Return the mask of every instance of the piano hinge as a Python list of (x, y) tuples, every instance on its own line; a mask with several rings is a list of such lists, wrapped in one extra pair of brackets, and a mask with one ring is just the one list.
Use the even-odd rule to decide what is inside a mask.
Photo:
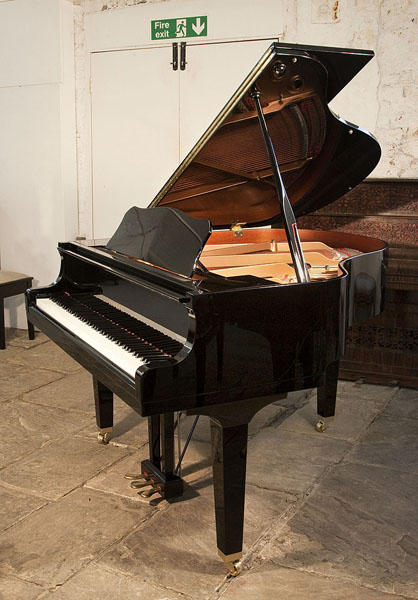
[(236, 221), (238, 222), (233, 222), (231, 226), (231, 230), (233, 233), (234, 237), (242, 237), (243, 235), (242, 225), (244, 225), (247, 223), (245, 222), (240, 222)]

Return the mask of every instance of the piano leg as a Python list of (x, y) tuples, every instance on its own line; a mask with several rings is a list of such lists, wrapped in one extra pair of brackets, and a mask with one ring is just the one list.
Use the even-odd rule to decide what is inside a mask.
[(339, 365), (339, 361), (334, 362), (329, 364), (325, 372), (323, 385), (317, 388), (317, 405), (318, 421), (316, 425), (316, 430), (322, 433), (326, 429), (329, 423), (333, 420), (335, 413), (338, 378)]
[(238, 575), (240, 570), (242, 554), (245, 494), (246, 460), (248, 429), (248, 424), (241, 424), (233, 426), (224, 426), (215, 419), (211, 419), (211, 430), (213, 461), (213, 470), (217, 540), (218, 552), (233, 576)]
[(104, 444), (108, 444), (113, 425), (113, 392), (98, 380), (97, 378), (93, 376), (93, 383), (95, 404), (96, 416), (96, 422), (98, 430), (98, 442)]
[(143, 497), (150, 497), (153, 493), (158, 493), (165, 499), (181, 496), (183, 492), (183, 482), (181, 478), (174, 474), (174, 413), (167, 413), (160, 416), (155, 416), (149, 417), (149, 439), (150, 459), (141, 462), (141, 476), (151, 485), (151, 489), (143, 492)]
[(246, 461), (248, 430), (248, 424), (256, 413), (261, 409), (272, 402), (272, 397), (259, 397), (196, 409), (186, 410), (187, 415), (205, 415), (210, 417), (212, 445), (215, 508), (218, 552), (232, 575), (238, 575), (241, 567), (243, 536), (245, 496)]

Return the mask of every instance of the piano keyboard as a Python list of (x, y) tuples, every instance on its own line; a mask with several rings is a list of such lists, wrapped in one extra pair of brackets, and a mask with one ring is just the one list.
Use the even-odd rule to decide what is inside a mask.
[(178, 341), (153, 328), (130, 314), (98, 297), (88, 294), (81, 294), (73, 296), (67, 292), (50, 298), (37, 298), (37, 307), (116, 365), (125, 372), (134, 378), (137, 368), (149, 361), (155, 362), (164, 361), (173, 357), (182, 349), (183, 345)]

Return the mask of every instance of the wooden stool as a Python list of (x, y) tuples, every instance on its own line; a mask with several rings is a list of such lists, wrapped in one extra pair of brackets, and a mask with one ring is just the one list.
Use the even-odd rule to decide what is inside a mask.
[[(0, 349), (5, 349), (5, 338), (4, 315), (4, 298), (16, 295), (24, 292), (31, 287), (33, 278), (23, 274), (19, 273), (4, 271), (0, 270)], [(35, 335), (34, 326), (28, 320), (28, 335), (31, 340), (35, 339)]]

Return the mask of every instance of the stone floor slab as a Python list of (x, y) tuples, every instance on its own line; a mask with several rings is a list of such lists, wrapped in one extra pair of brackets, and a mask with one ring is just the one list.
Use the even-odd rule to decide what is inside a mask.
[(178, 594), (168, 589), (162, 588), (149, 584), (141, 578), (141, 572), (135, 578), (127, 576), (123, 574), (107, 570), (100, 566), (92, 564), (77, 574), (56, 591), (51, 593), (46, 596), (46, 600), (92, 600), (92, 598), (111, 598), (111, 600), (187, 600), (186, 596)]
[(39, 345), (45, 343), (48, 339), (46, 335), (41, 332), (36, 331), (34, 340), (29, 339), (27, 330), (12, 328), (6, 328), (6, 345), (8, 345), (19, 348), (28, 349)]
[[(45, 369), (49, 371), (58, 372), (63, 374), (76, 372), (82, 367), (75, 361), (57, 345), (53, 341), (49, 341), (27, 350), (22, 350), (19, 352), (13, 352), (8, 359), (12, 363), (20, 364), (30, 369)], [(16, 347), (14, 350), (18, 350)]]
[(59, 501), (46, 506), (3, 533), (0, 542), (0, 554), (3, 558), (0, 570), (5, 575), (18, 577), (37, 584), (47, 586), (61, 585), (84, 565), (90, 562), (113, 543), (122, 537), (130, 530), (150, 517), (154, 508), (90, 490), (79, 489)]
[(112, 494), (140, 502), (146, 502), (140, 498), (136, 490), (130, 487), (130, 481), (125, 478), (125, 473), (140, 473), (140, 460), (146, 458), (146, 454), (139, 451), (129, 455), (116, 463), (105, 469), (98, 474), (86, 481), (85, 487), (107, 493)]
[(10, 489), (3, 485), (0, 485), (0, 531), (12, 525), (45, 504), (45, 500), (28, 495), (18, 490)]
[[(148, 583), (161, 585), (182, 593), (193, 599), (206, 598), (224, 578), (226, 571), (217, 554), (214, 515), (213, 491), (210, 485), (195, 486), (182, 500), (171, 504), (168, 509), (159, 514), (102, 557), (99, 564), (109, 569), (135, 576), (140, 572)], [(249, 486), (247, 494), (245, 528), (245, 545), (247, 549), (279, 515), (286, 511), (295, 498), (289, 495), (257, 489)], [(197, 488), (200, 495), (194, 494)]]
[(418, 473), (418, 420), (396, 419), (390, 417), (380, 416), (369, 428), (359, 442), (347, 456), (348, 461), (388, 467), (395, 469)]
[[(138, 496), (138, 492), (130, 487), (130, 481), (125, 478), (125, 473), (140, 473), (140, 469), (141, 461), (148, 458), (148, 446), (145, 446), (117, 463), (103, 470), (102, 472), (88, 480), (85, 485), (90, 488), (132, 499), (143, 501)], [(185, 482), (192, 485), (208, 473), (211, 477), (211, 466), (212, 462), (210, 445), (204, 442), (192, 441), (187, 451), (183, 464), (182, 477)], [(208, 485), (212, 485), (211, 479)]]
[[(62, 378), (62, 374), (42, 370), (32, 369), (19, 365), (12, 364), (4, 360), (0, 360), (0, 402), (6, 401), (15, 398), (24, 393), (42, 386)], [(7, 349), (1, 352), (8, 353)]]
[(24, 394), (23, 399), (24, 401), (45, 406), (81, 412), (87, 414), (95, 414), (94, 398), (93, 391), (92, 376), (85, 369), (61, 378), (59, 380)]
[(56, 500), (84, 482), (101, 470), (123, 458), (127, 452), (126, 448), (109, 445), (101, 445), (93, 441), (72, 437), (68, 437), (58, 440), (54, 440), (36, 452), (5, 468), (0, 474), (1, 481), (26, 491), (36, 493), (49, 500)]
[(394, 395), (398, 389), (397, 387), (371, 384), (364, 383), (361, 381), (350, 381), (338, 380), (338, 396), (342, 396), (347, 395), (351, 397), (359, 397), (368, 400), (373, 400), (381, 406), (383, 407)]
[(418, 493), (418, 476), (410, 473), (399, 473), (390, 469), (353, 464), (346, 464), (334, 468), (302, 507), (269, 544), (261, 552), (262, 557), (284, 566), (345, 580), (354, 584), (374, 588), (382, 592), (404, 595), (410, 598), (418, 598), (418, 507), (416, 500)]
[(276, 428), (270, 427), (264, 429), (254, 438), (249, 442), (248, 457), (248, 469), (247, 482), (270, 489), (287, 491), (293, 493), (305, 493), (322, 474), (327, 467), (334, 462), (338, 462), (347, 451), (351, 448), (350, 444), (342, 440), (336, 440), (319, 434), (315, 435), (305, 435), (292, 431), (287, 431), (281, 426)]
[(362, 398), (345, 395), (337, 397), (336, 414), (335, 419), (331, 422), (325, 432), (320, 434), (315, 430), (315, 426), (318, 420), (317, 411), (317, 398), (315, 393), (308, 403), (303, 407), (284, 420), (280, 427), (281, 431), (292, 431), (305, 434), (316, 435), (344, 440), (352, 442), (357, 439), (382, 410), (379, 402), (374, 400), (366, 400)]
[(384, 415), (395, 418), (414, 419), (418, 419), (418, 389), (411, 389), (403, 388), (396, 392), (394, 396), (387, 406), (384, 411)]
[[(114, 396), (114, 424), (112, 432), (110, 434), (110, 444), (119, 444), (135, 448), (140, 448), (148, 442), (148, 422), (147, 418), (142, 417), (119, 398)], [(78, 435), (90, 439), (97, 438), (97, 428), (86, 427), (80, 431)]]
[(261, 566), (248, 572), (244, 571), (239, 577), (230, 581), (226, 592), (222, 596), (222, 600), (254, 600), (269, 599), (273, 600), (281, 598), (285, 600), (389, 600), (401, 600), (401, 596), (388, 594), (354, 585), (344, 581), (315, 575), (292, 569), (278, 567), (273, 563), (266, 561)]
[(68, 411), (64, 411), (48, 407), (39, 406), (16, 400), (0, 404), (0, 417), (2, 425), (2, 430), (0, 442), (0, 468), (5, 466), (34, 450), (40, 448), (48, 441), (72, 434), (80, 430), (89, 419), (92, 423), (92, 417)]
[(44, 591), (40, 586), (17, 579), (13, 577), (4, 577), (0, 576), (0, 596), (1, 600), (37, 600)]

